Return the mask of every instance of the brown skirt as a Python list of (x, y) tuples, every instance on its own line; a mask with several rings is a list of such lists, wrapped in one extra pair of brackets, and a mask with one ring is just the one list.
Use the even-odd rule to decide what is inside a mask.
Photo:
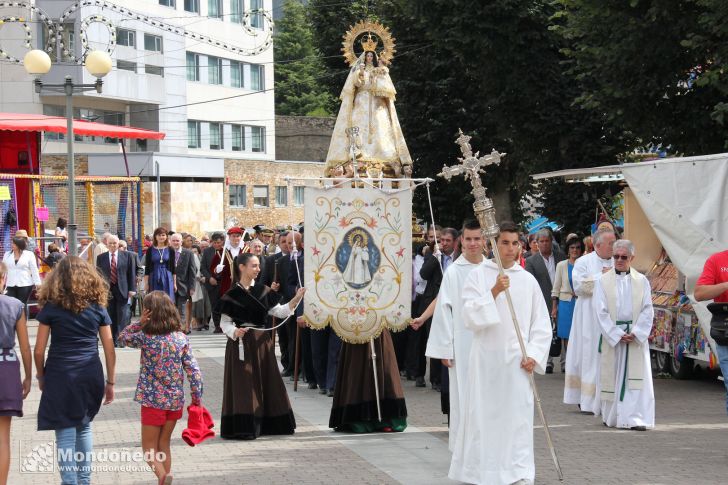
[(389, 423), (406, 421), (407, 411), (391, 336), (386, 328), (374, 342), (382, 421), (378, 420), (376, 396), (370, 344), (356, 344), (342, 343), (333, 402), (330, 418), (329, 427), (339, 430), (350, 429), (361, 423)]
[(221, 437), (228, 439), (254, 439), (262, 434), (269, 435), (293, 434), (296, 426), (295, 420), (283, 381), (276, 361), (271, 333), (254, 330), (249, 330), (243, 338), (244, 346), (244, 361), (239, 360), (238, 342), (227, 338), (225, 361), (223, 398), (221, 424)]

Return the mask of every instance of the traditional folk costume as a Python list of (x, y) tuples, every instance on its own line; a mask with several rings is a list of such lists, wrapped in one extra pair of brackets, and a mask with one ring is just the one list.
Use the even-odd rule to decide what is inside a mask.
[[(215, 252), (211, 261), (210, 272), (218, 281), (219, 296), (221, 297), (226, 294), (236, 280), (235, 258), (242, 252), (250, 252), (245, 251), (241, 243), (236, 247), (231, 245), (228, 238), (226, 241), (223, 249)], [(227, 234), (238, 233), (242, 234), (242, 230), (238, 228), (231, 228)], [(219, 268), (220, 264), (223, 267)]]
[(278, 368), (271, 331), (249, 330), (242, 338), (234, 337), (235, 329), (242, 327), (261, 329), (266, 327), (266, 315), (271, 315), (284, 319), (292, 313), (288, 305), (277, 304), (277, 294), (264, 285), (256, 285), (253, 281), (247, 291), (237, 282), (221, 299), (221, 311), (233, 320), (221, 322), (222, 331), (228, 336), (225, 355), (224, 383), (221, 428), (221, 437), (231, 439), (254, 439), (263, 434), (272, 435), (293, 434), (296, 423), (282, 378)]
[(371, 354), (371, 347), (370, 343), (362, 344), (342, 343), (336, 377), (336, 383), (329, 426), (337, 431), (370, 432), (383, 430), (402, 431), (406, 428), (407, 411), (391, 336), (386, 327), (374, 341), (382, 420), (378, 421), (376, 394)]
[[(645, 276), (634, 270), (618, 274), (613, 269), (603, 275), (597, 282), (594, 293), (596, 313), (601, 330), (599, 349), (601, 364), (601, 409), (604, 423), (610, 427), (629, 428), (637, 427), (654, 428), (655, 402), (651, 371), (651, 364), (648, 339), (653, 325), (653, 310), (650, 285)], [(621, 337), (630, 333), (636, 337), (632, 343), (620, 342)]]
[(463, 322), (462, 315), (461, 295), (464, 283), (469, 273), (483, 263), (471, 263), (462, 254), (448, 269), (444, 274), (437, 298), (437, 302), (427, 343), (425, 355), (430, 358), (454, 360), (454, 365), (448, 369), (449, 383), (449, 447), (451, 452), (457, 439), (457, 434), (460, 418), (465, 413), (464, 402), (461, 395), (462, 389), (467, 380), (470, 350), (473, 336), (472, 331), (466, 328)]
[(600, 415), (601, 407), (599, 395), (599, 359), (598, 350), (600, 331), (593, 300), (593, 294), (595, 283), (602, 275), (602, 268), (614, 266), (611, 258), (603, 259), (594, 251), (576, 260), (572, 274), (573, 289), (577, 297), (569, 340), (569, 347), (566, 358), (564, 400), (565, 404), (579, 404), (582, 412), (591, 412), (596, 415)]
[[(520, 480), (533, 481), (535, 476), (533, 445), (533, 428), (534, 400), (527, 372), (521, 368), (522, 355), (505, 294), (501, 292), (494, 301), (491, 292), (499, 273), (497, 264), (487, 261), (470, 272), (462, 291), (462, 316), (465, 327), (473, 332), (469, 360), (467, 380), (462, 391), (464, 413), (459, 421), (449, 475), (452, 480), (476, 484), (512, 484)], [(536, 361), (535, 372), (544, 374), (552, 336), (550, 317), (540, 288), (535, 278), (517, 263), (504, 271), (510, 280), (510, 292), (528, 356)]]

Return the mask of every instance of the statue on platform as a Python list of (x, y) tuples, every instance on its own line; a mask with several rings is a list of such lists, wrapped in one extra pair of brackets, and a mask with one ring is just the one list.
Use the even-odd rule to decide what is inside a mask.
[[(362, 21), (354, 26), (345, 34), (342, 51), (351, 68), (340, 96), (341, 105), (335, 125), (326, 161), (326, 177), (352, 177), (354, 169), (351, 160), (352, 143), (349, 136), (354, 136), (354, 155), (360, 176), (393, 178), (410, 177), (412, 172), (412, 161), (399, 122), (394, 104), (396, 93), (387, 66), (391, 61), (394, 51), (394, 40), (386, 27), (374, 22)], [(357, 56), (355, 49), (357, 43), (361, 45), (362, 52)], [(359, 130), (350, 130), (356, 126)]]

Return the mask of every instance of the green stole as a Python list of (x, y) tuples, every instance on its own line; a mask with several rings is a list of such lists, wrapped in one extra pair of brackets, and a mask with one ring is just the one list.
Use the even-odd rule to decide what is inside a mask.
[[(602, 275), (600, 282), (605, 291), (610, 318), (616, 325), (625, 326), (628, 334), (638, 319), (641, 312), (644, 293), (644, 281), (636, 271), (630, 269), (632, 308), (632, 322), (617, 322), (616, 316), (617, 312), (616, 273), (614, 268)], [(631, 390), (640, 390), (643, 386), (643, 345), (635, 339), (632, 343), (628, 344), (625, 354), (626, 363), (625, 368), (625, 374), (620, 392), (620, 401), (624, 399), (625, 385)], [(599, 350), (600, 356), (600, 376), (601, 400), (614, 401), (616, 376), (615, 361), (616, 351), (607, 342), (603, 342), (604, 337), (600, 336)], [(634, 353), (631, 359), (630, 353)]]

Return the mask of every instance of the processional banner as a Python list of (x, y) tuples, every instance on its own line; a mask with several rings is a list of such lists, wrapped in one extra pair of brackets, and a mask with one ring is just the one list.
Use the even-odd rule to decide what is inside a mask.
[(402, 330), (409, 324), (412, 286), (411, 224), (412, 204), (412, 192), (411, 188), (384, 190), (360, 183), (358, 188), (349, 183), (344, 187), (327, 187), (309, 186), (305, 188), (304, 284), (307, 289), (304, 299), (304, 317), (311, 328), (320, 329), (330, 325), (343, 340), (352, 343), (365, 343), (379, 335), (383, 328)]

